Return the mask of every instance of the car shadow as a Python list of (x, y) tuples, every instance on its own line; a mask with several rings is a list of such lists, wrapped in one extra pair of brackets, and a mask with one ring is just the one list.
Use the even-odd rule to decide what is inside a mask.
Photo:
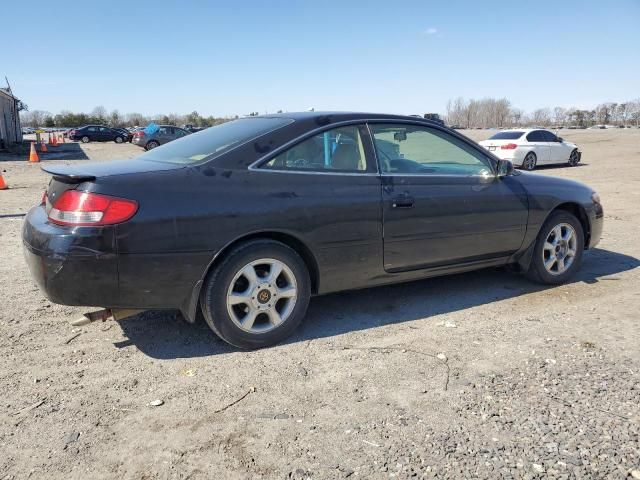
[[(556, 287), (534, 284), (522, 276), (504, 269), (488, 269), (468, 273), (316, 297), (312, 299), (304, 322), (295, 334), (284, 342), (288, 344), (336, 336), (345, 333), (415, 320), (458, 311)], [(134, 346), (147, 355), (156, 359), (191, 358), (228, 353), (238, 350), (219, 339), (202, 321), (190, 325), (181, 320), (180, 312), (148, 311), (119, 322), (127, 340), (113, 344), (118, 348)], [(634, 257), (602, 249), (595, 249), (585, 254), (582, 268), (569, 283), (597, 283), (605, 277), (610, 281), (619, 280), (613, 275), (637, 268), (640, 261)]]
[(90, 160), (81, 147), (79, 143), (71, 142), (65, 139), (65, 143), (58, 144), (57, 146), (47, 145), (47, 152), (42, 154), (38, 148), (38, 154), (41, 162), (52, 160), (60, 161), (58, 160)]
[(589, 164), (581, 162), (574, 166), (571, 166), (565, 163), (552, 164), (548, 165), (537, 165), (534, 171), (543, 171), (563, 169), (572, 169), (589, 166)]

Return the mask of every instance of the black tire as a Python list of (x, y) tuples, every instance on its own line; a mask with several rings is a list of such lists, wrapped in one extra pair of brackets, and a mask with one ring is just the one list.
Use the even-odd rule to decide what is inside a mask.
[(522, 164), (522, 168), (528, 171), (533, 171), (535, 168), (537, 164), (537, 157), (534, 152), (529, 152), (525, 157)]
[(573, 167), (577, 166), (580, 160), (580, 157), (577, 150), (574, 149), (571, 153), (569, 159), (568, 164)]
[[(293, 249), (279, 242), (267, 239), (247, 242), (232, 250), (216, 268), (208, 276), (203, 286), (200, 297), (200, 303), (206, 323), (221, 339), (234, 346), (243, 349), (256, 349), (273, 345), (290, 336), (302, 321), (306, 313), (310, 297), (310, 282), (309, 273), (303, 260)], [(290, 270), (295, 278), (298, 293), (293, 310), (283, 322), (271, 330), (259, 333), (242, 330), (232, 319), (227, 308), (227, 292), (236, 274), (251, 262), (264, 258), (274, 259), (285, 264)]]
[[(531, 262), (527, 275), (530, 279), (536, 282), (548, 285), (555, 285), (564, 283), (579, 269), (581, 262), (584, 249), (584, 233), (582, 225), (578, 219), (571, 213), (564, 211), (554, 211), (545, 222), (540, 230), (537, 237)], [(544, 256), (543, 251), (545, 242), (552, 231), (555, 227), (562, 224), (567, 224), (573, 227), (576, 234), (576, 253), (572, 263), (563, 273), (555, 274), (550, 273), (544, 266)]]
[(116, 136), (114, 140), (116, 144), (117, 143), (120, 144), (124, 142), (124, 140), (122, 136)]
[(89, 137), (85, 135), (81, 139), (82, 143), (89, 143), (90, 139)]
[(153, 140), (147, 143), (145, 147), (146, 150), (150, 150), (155, 148), (159, 146), (159, 144), (157, 141)]

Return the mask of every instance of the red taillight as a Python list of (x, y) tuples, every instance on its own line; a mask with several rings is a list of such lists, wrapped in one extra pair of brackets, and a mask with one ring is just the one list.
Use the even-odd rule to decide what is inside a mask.
[(513, 143), (508, 143), (510, 144), (503, 145), (502, 144), (501, 149), (506, 150), (510, 150), (515, 149), (519, 146), (518, 145)]
[(134, 132), (133, 136), (137, 137), (141, 137), (144, 136), (144, 132), (142, 131), (136, 131), (138, 132)]
[(54, 204), (48, 214), (49, 219), (56, 224), (79, 226), (94, 226), (109, 225), (123, 222), (133, 217), (139, 207), (136, 201), (124, 199), (93, 193), (74, 190), (66, 190)]

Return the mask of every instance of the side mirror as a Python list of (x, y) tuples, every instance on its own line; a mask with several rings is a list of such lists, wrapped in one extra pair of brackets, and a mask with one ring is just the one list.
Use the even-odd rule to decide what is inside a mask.
[(562, 137), (557, 137), (558, 142), (562, 143), (564, 141)]
[(497, 173), (498, 177), (503, 177), (508, 176), (513, 174), (514, 168), (513, 164), (511, 161), (507, 160), (499, 160), (497, 166)]

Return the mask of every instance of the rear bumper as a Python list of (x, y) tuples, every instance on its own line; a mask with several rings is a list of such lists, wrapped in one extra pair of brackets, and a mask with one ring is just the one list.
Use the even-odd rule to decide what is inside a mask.
[(186, 311), (195, 286), (201, 279), (215, 253), (207, 251), (157, 254), (117, 254), (117, 226), (97, 227), (71, 227), (59, 226), (48, 221), (44, 207), (40, 205), (31, 209), (25, 218), (22, 233), (24, 255), (32, 277), (47, 298), (55, 303), (66, 305), (150, 309), (179, 309)]
[(118, 278), (114, 227), (64, 227), (49, 223), (43, 206), (36, 206), (30, 210), (24, 221), (22, 233), (25, 258), (32, 276), (47, 298), (56, 303), (67, 305), (84, 306), (106, 306), (117, 305), (118, 293)]

